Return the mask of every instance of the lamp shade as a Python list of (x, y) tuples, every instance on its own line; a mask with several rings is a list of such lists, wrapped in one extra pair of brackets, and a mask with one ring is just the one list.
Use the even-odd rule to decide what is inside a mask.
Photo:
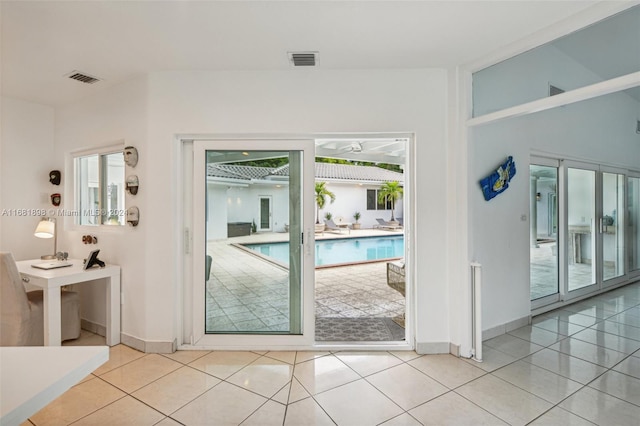
[(35, 231), (34, 235), (39, 238), (53, 238), (55, 234), (55, 223), (47, 219), (44, 219), (39, 222)]

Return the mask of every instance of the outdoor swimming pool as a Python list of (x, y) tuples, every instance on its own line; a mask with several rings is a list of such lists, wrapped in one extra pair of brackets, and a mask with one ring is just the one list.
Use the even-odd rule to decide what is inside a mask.
[[(379, 260), (393, 258), (400, 258), (404, 256), (404, 236), (371, 237), (319, 240), (315, 242), (315, 266), (323, 266)], [(243, 244), (242, 245), (264, 256), (270, 257), (280, 263), (288, 265), (289, 261), (289, 242), (279, 242), (277, 243)]]

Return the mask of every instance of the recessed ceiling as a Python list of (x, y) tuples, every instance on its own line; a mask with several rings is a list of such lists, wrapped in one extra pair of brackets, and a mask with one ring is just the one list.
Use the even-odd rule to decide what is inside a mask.
[[(64, 105), (119, 83), (154, 71), (175, 70), (280, 70), (290, 72), (314, 72), (331, 69), (371, 69), (447, 67), (470, 62), (594, 5), (596, 1), (337, 1), (131, 1), (83, 1), (1, 2), (2, 46), (2, 95), (49, 105)], [(291, 68), (287, 51), (318, 51), (322, 59), (318, 67)], [(80, 70), (105, 80), (93, 85), (81, 85), (62, 76), (73, 70)]]

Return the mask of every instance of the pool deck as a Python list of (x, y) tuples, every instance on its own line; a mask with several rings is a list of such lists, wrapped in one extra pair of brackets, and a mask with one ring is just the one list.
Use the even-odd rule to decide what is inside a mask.
[[(284, 291), (288, 286), (288, 275), (279, 267), (232, 246), (236, 244), (288, 241), (288, 233), (258, 233), (252, 235), (207, 242), (208, 252), (213, 255), (213, 273), (207, 284), (207, 331), (217, 331), (247, 330), (247, 326), (257, 331), (268, 330), (275, 331), (288, 327), (288, 299)], [(315, 302), (317, 318), (392, 318), (402, 316), (405, 311), (405, 298), (386, 284), (386, 260), (372, 263), (315, 269)], [(317, 240), (402, 235), (403, 231), (392, 231), (377, 229), (362, 229), (341, 233), (327, 232), (315, 235)]]

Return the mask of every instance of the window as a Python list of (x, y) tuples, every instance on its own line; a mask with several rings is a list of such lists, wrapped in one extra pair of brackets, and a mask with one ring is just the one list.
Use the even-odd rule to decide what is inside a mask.
[(125, 225), (125, 192), (124, 159), (122, 151), (115, 152), (111, 151), (76, 157), (74, 162), (75, 171), (76, 196), (75, 200), (76, 223), (80, 225)]
[(372, 189), (367, 189), (367, 210), (391, 210), (392, 207), (390, 199), (385, 202), (381, 203), (378, 200), (378, 190)]

